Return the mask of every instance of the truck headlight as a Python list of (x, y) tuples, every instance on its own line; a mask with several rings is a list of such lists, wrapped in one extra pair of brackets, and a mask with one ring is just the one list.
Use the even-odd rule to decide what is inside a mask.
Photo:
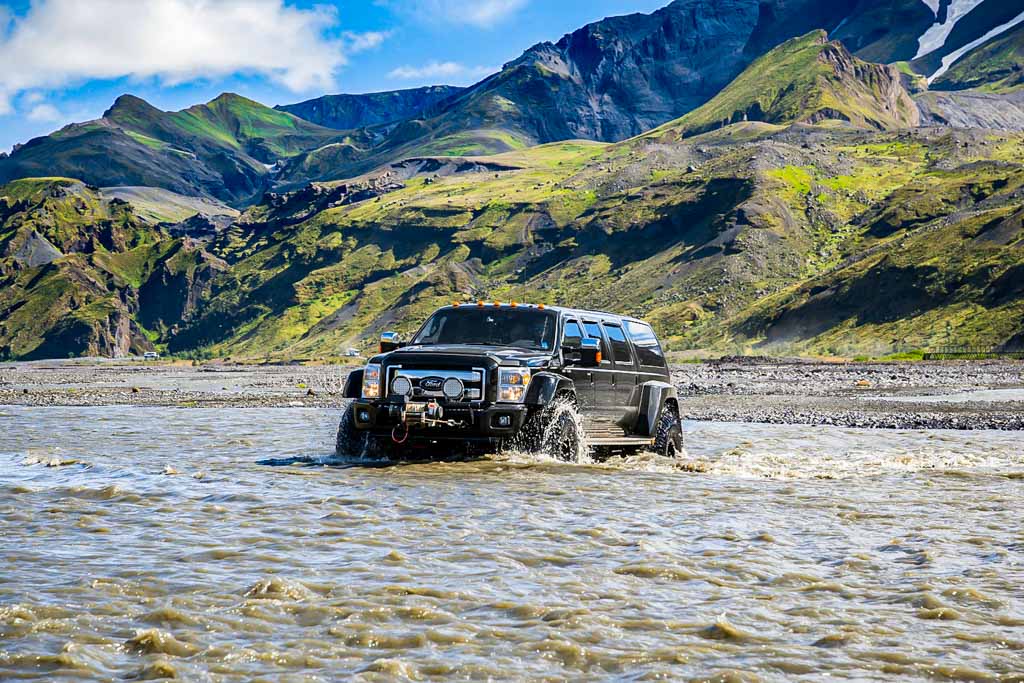
[(527, 368), (510, 368), (506, 369), (500, 369), (499, 375), (498, 402), (521, 403), (524, 401), (529, 383), (531, 379), (531, 370)]
[(363, 375), (362, 392), (362, 397), (366, 399), (373, 399), (380, 398), (381, 394), (381, 366), (376, 364), (370, 364), (365, 367)]

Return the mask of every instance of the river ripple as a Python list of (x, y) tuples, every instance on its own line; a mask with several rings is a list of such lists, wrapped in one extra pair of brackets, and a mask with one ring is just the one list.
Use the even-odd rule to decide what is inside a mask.
[(1024, 466), (1020, 433), (906, 432), (696, 423), (687, 425), (688, 456), (680, 463), (642, 456), (601, 466), (562, 465), (523, 457), (377, 468), (334, 466), (328, 458), (337, 412), (287, 409), (0, 408), (0, 678), (248, 680), (425, 679), (627, 679), (818, 680), (824, 676), (860, 680), (921, 679), (1024, 680), (1024, 532), (1021, 527)]

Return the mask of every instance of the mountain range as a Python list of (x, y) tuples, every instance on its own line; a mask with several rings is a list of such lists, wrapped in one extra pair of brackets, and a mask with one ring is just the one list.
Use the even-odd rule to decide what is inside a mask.
[(437, 87), (364, 95), (334, 95), (272, 109), (233, 94), (180, 112), (163, 112), (130, 95), (120, 98), (101, 118), (25, 143), (0, 166), (0, 355), (11, 358), (130, 353), (158, 347), (182, 354), (293, 357), (331, 356), (346, 346), (369, 344), (383, 328), (409, 331), (434, 305), (482, 296), (541, 300), (627, 311), (651, 318), (673, 348), (762, 349), (801, 353), (874, 353), (959, 339), (991, 344), (1024, 342), (1024, 95), (1024, 1), (922, 0), (679, 0), (654, 13), (608, 18), (531, 49), (469, 89)]

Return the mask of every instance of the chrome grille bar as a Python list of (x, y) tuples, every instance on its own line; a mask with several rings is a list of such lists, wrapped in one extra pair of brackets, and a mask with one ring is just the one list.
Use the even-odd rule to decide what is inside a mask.
[[(401, 376), (409, 379), (413, 387), (412, 398), (443, 398), (444, 394), (441, 388), (445, 379), (456, 378), (463, 382), (466, 388), (464, 400), (480, 400), (484, 397), (486, 373), (485, 368), (474, 368), (470, 370), (447, 369), (441, 368), (405, 368), (401, 366), (390, 366), (387, 371), (387, 394), (391, 395), (391, 385), (396, 377)], [(421, 387), (421, 382), (429, 378), (437, 378), (441, 380), (436, 390), (428, 390)]]

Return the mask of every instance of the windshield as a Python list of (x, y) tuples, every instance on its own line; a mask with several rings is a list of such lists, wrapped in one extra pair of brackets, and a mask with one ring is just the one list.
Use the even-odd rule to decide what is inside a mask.
[(555, 335), (555, 313), (530, 309), (460, 308), (440, 310), (431, 317), (412, 341), (413, 345), (451, 344), (487, 345), (517, 347), (535, 350), (549, 350), (553, 348)]

